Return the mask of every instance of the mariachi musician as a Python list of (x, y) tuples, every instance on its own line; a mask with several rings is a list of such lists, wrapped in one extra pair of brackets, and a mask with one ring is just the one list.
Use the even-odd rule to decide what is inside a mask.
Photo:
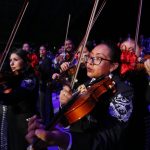
[(71, 61), (74, 55), (75, 47), (73, 41), (69, 38), (67, 38), (64, 43), (64, 47), (63, 45), (59, 50), (58, 54), (56, 54), (56, 55), (53, 62), (54, 64), (54, 69), (56, 69), (56, 71), (59, 71), (60, 67), (61, 64), (66, 61)]
[(11, 60), (9, 62), (11, 70), (9, 74), (5, 77), (5, 76), (1, 79), (0, 98), (0, 127), (1, 125), (0, 131), (1, 135), (0, 140), (0, 149), (3, 150), (21, 150), (19, 149), (25, 150), (27, 146), (27, 143), (25, 139), (25, 134), (27, 131), (27, 123), (26, 119), (31, 117), (33, 114), (37, 113), (37, 109), (36, 107), (38, 95), (38, 83), (33, 70), (29, 63), (29, 61), (27, 57), (27, 53), (21, 49), (16, 49), (15, 51), (11, 52), (9, 59)]
[[(136, 41), (132, 38), (127, 38), (120, 43), (120, 48), (122, 52), (121, 56), (121, 60), (122, 64), (121, 67), (121, 71), (120, 71), (122, 79), (130, 85), (134, 90), (135, 99), (133, 102), (133, 111), (132, 118), (130, 122), (129, 131), (129, 144), (127, 145), (132, 145), (132, 149), (133, 148), (138, 145), (139, 149), (144, 149), (145, 142), (145, 138), (146, 136), (144, 135), (148, 124), (146, 126), (144, 118), (147, 116), (149, 109), (148, 110), (149, 105), (149, 101), (148, 94), (149, 87), (148, 64), (149, 60), (146, 58), (146, 54), (143, 58), (137, 55), (136, 50), (140, 54), (142, 50), (142, 49), (138, 43), (137, 44), (136, 48), (135, 50)], [(131, 140), (135, 138), (135, 142)]]
[[(62, 79), (65, 80), (67, 79), (67, 81), (66, 81), (67, 83), (69, 78), (69, 82), (71, 82), (71, 80), (74, 74), (75, 74), (76, 68), (77, 65), (81, 54), (81, 49), (78, 49), (78, 50), (74, 55), (73, 59), (70, 61), (66, 61), (61, 64), (60, 67), (61, 70), (60, 73), (54, 73), (52, 77), (54, 81), (55, 80), (61, 81), (58, 79)], [(77, 88), (78, 85), (85, 83), (88, 79), (89, 81), (89, 77), (87, 77), (87, 74), (86, 65), (85, 60), (87, 55), (88, 57), (89, 53), (94, 46), (94, 43), (92, 41), (88, 41), (85, 48), (83, 50), (83, 54), (81, 59), (81, 63), (78, 74), (77, 79), (75, 83)]]

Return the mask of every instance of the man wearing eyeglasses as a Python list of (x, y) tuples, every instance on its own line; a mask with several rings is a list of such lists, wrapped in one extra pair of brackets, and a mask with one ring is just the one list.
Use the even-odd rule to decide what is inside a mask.
[[(74, 122), (69, 124), (70, 126), (69, 131), (63, 130), (60, 126), (48, 131), (44, 129), (44, 127), (41, 123), (40, 119), (36, 116), (32, 117), (29, 122), (28, 133), (26, 136), (26, 138), (31, 145), (36, 136), (44, 141), (48, 145), (58, 145), (61, 150), (123, 150), (126, 131), (130, 117), (132, 113), (132, 108), (133, 90), (127, 85), (119, 79), (118, 75), (120, 59), (120, 51), (116, 45), (109, 42), (103, 42), (95, 47), (87, 58), (86, 61), (87, 72), (87, 76), (91, 78), (91, 80), (87, 86), (83, 88), (82, 86), (78, 88), (80, 93), (77, 97), (85, 95), (86, 96), (94, 85), (99, 85), (106, 79), (111, 77), (115, 83), (114, 87), (116, 92), (109, 90), (105, 92), (101, 96), (97, 97), (93, 90), (91, 94), (90, 100), (92, 106), (92, 102), (97, 101), (94, 108), (86, 115), (80, 118), (80, 117)], [(66, 107), (71, 100), (74, 100), (74, 95), (71, 90), (68, 86), (64, 86), (60, 93), (60, 102), (62, 106), (62, 110)], [(67, 118), (68, 119), (65, 123), (71, 121)], [(78, 112), (82, 114), (81, 110)]]

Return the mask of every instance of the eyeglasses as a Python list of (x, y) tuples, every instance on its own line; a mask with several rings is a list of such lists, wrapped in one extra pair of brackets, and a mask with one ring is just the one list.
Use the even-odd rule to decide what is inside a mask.
[(93, 65), (98, 65), (103, 61), (101, 60), (105, 60), (111, 62), (112, 62), (112, 60), (101, 58), (103, 57), (95, 57), (85, 56), (85, 61), (86, 63), (91, 61)]

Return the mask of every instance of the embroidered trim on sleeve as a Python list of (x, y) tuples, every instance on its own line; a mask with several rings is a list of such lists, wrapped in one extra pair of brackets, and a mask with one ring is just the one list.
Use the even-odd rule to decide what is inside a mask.
[(26, 89), (29, 90), (33, 90), (35, 87), (35, 80), (31, 79), (26, 79), (21, 82), (21, 87)]
[(130, 116), (132, 112), (133, 107), (132, 104), (131, 98), (128, 98), (128, 99), (120, 94), (118, 94), (112, 101), (110, 104), (109, 109), (109, 114), (114, 117), (115, 117), (120, 121), (124, 121), (124, 122), (128, 121)]

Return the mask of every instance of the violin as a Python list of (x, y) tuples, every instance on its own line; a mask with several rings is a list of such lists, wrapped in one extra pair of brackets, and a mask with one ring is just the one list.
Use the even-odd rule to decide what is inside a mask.
[(13, 85), (15, 81), (17, 84), (18, 79), (19, 81), (22, 76), (22, 70), (16, 70), (13, 72), (8, 71), (6, 72), (0, 72), (0, 91), (5, 94), (8, 94), (12, 92), (12, 83)]
[(138, 60), (138, 58), (134, 52), (125, 50), (126, 51), (122, 51), (121, 56), (121, 64), (122, 62), (121, 69), (121, 75), (124, 75), (126, 72), (135, 70), (139, 71), (145, 69), (144, 65), (144, 61), (147, 61), (145, 60), (150, 59), (150, 55), (146, 55), (142, 58), (140, 59), (142, 60)]
[(144, 60), (150, 59), (150, 54), (144, 56)]
[(12, 89), (10, 85), (10, 81), (12, 80), (13, 74), (8, 72), (7, 73), (1, 72), (0, 73), (0, 91), (5, 94), (8, 94), (12, 92)]
[[(49, 130), (55, 127), (56, 124), (64, 117), (66, 118), (69, 124), (75, 123), (77, 121), (81, 119), (93, 110), (93, 109), (99, 101), (101, 96), (107, 92), (109, 91), (110, 92), (113, 94), (116, 92), (115, 83), (111, 78), (107, 77), (102, 79), (103, 78), (97, 79), (101, 81), (94, 81), (94, 82), (87, 85), (87, 92), (80, 94), (79, 91), (76, 91), (72, 96), (68, 103), (64, 106), (62, 108), (57, 114), (56, 112), (54, 119), (53, 117), (50, 123), (50, 124), (44, 129)], [(42, 140), (36, 139), (32, 145), (35, 149), (41, 147), (44, 143)]]
[(135, 70), (145, 70), (144, 63), (147, 59), (150, 59), (150, 55), (146, 55), (142, 58), (141, 59), (140, 61), (136, 63), (135, 68)]
[[(76, 55), (75, 55), (74, 59), (69, 63), (69, 66), (67, 70), (66, 71), (62, 71), (57, 78), (55, 78), (56, 81), (61, 83), (64, 84), (64, 83), (68, 85), (69, 85), (69, 83), (71, 79), (74, 75), (76, 72), (78, 59)], [(81, 67), (85, 67), (85, 63), (84, 58), (82, 60)]]
[(68, 123), (71, 124), (79, 120), (88, 114), (92, 111), (96, 104), (100, 99), (100, 97), (108, 91), (111, 90), (112, 93), (115, 93), (116, 91), (115, 86), (115, 82), (111, 79), (108, 77), (92, 85), (88, 86), (87, 91), (87, 92), (82, 93), (77, 96), (75, 101), (69, 108), (65, 114), (64, 114), (67, 119)]
[[(69, 63), (68, 61), (69, 64), (68, 69), (66, 71), (62, 71), (60, 74), (60, 78), (63, 78), (65, 76), (66, 77), (70, 77), (74, 76), (74, 75), (76, 72), (79, 59), (81, 55), (81, 49), (83, 45), (81, 45), (78, 50), (75, 54), (73, 58)], [(85, 56), (89, 55), (89, 52), (87, 48), (85, 47), (83, 51), (83, 54), (80, 61), (80, 65), (83, 69), (83, 66), (85, 68), (86, 63)]]
[[(87, 91), (81, 94), (80, 93), (79, 91), (74, 92), (71, 98), (65, 106), (63, 106), (61, 110), (55, 115), (54, 120), (56, 120), (56, 118), (62, 118), (59, 116), (65, 116), (67, 119), (69, 124), (71, 124), (82, 118), (90, 112), (91, 112), (93, 108), (94, 108), (96, 104), (99, 100), (102, 95), (109, 91), (111, 91), (112, 94), (116, 92), (115, 83), (110, 77), (102, 77), (98, 79), (89, 84), (85, 85), (87, 87)], [(47, 127), (48, 130), (51, 126), (51, 125)], [(54, 122), (56, 121), (52, 121), (52, 123)]]
[(8, 40), (5, 48), (0, 58), (0, 90), (2, 90), (2, 92), (7, 94), (12, 92), (12, 88), (9, 87), (9, 82), (14, 80), (13, 77), (16, 73), (17, 76), (18, 73), (17, 72), (13, 73), (6, 72), (2, 72), (2, 69), (4, 65), (4, 61), (5, 62), (7, 57), (12, 44), (18, 29), (24, 14), (25, 14), (25, 12), (29, 3), (29, 0), (25, 0), (23, 4), (23, 6), (16, 21), (12, 31)]

